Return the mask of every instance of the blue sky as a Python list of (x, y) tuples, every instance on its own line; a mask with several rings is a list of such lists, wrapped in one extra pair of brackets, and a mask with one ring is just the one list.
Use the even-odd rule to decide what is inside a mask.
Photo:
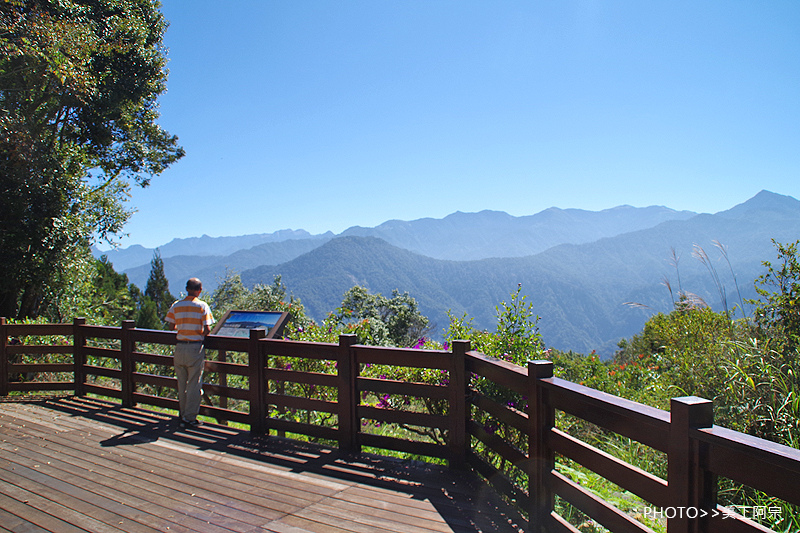
[(176, 237), (242, 235), (288, 228), (337, 233), (353, 225), (374, 226), (388, 219), (440, 218), (456, 211), (501, 210), (521, 217), (552, 207), (600, 210), (623, 204), (716, 212), (745, 201), (763, 189), (800, 198), (800, 1), (523, 1), (417, 0), (379, 1), (163, 0), (163, 11), (170, 24), (165, 39), (170, 58), (168, 92), (161, 97), (161, 125), (178, 136), (188, 155), (152, 181), (148, 189), (133, 188), (130, 206), (138, 211), (128, 223), (122, 245), (159, 246)]

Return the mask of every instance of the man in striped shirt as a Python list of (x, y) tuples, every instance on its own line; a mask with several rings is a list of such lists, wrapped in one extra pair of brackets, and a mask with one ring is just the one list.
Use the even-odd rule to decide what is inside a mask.
[(200, 408), (202, 389), (202, 375), (205, 359), (204, 338), (211, 330), (210, 326), (215, 322), (208, 304), (198, 298), (202, 290), (202, 282), (196, 278), (190, 278), (186, 285), (187, 297), (174, 303), (169, 310), (165, 319), (177, 333), (176, 338), (177, 342), (174, 353), (174, 367), (178, 384), (179, 414), (183, 426), (196, 426), (201, 423), (196, 419)]

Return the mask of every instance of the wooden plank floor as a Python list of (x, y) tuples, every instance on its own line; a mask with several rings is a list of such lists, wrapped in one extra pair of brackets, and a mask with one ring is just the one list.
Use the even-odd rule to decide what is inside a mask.
[(248, 432), (210, 424), (190, 429), (180, 428), (171, 417), (141, 409), (124, 409), (116, 404), (85, 398), (63, 397), (0, 402), (0, 532), (190, 532), (359, 533), (504, 532), (521, 531), (522, 520), (472, 476), (429, 465), (368, 455), (346, 456), (333, 449), (272, 437), (253, 437)]

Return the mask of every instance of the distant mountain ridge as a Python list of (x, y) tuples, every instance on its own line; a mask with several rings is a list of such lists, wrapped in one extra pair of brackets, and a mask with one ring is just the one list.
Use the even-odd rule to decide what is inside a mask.
[(350, 227), (339, 236), (367, 236), (378, 237), (395, 246), (434, 258), (454, 260), (470, 260), (497, 257), (522, 257), (535, 254), (560, 244), (581, 244), (631, 231), (648, 228), (668, 220), (685, 220), (697, 214), (689, 211), (677, 211), (661, 206), (640, 208), (625, 205), (601, 211), (551, 208), (534, 215), (515, 217), (503, 212), (486, 210), (476, 213), (456, 212), (442, 219), (425, 218), (413, 221), (390, 220), (374, 228)]
[(148, 248), (138, 245), (104, 251), (95, 249), (94, 253), (97, 258), (105, 254), (114, 265), (116, 271), (125, 272), (132, 268), (149, 264), (157, 248), (163, 259), (179, 256), (186, 256), (203, 257), (210, 256), (225, 257), (240, 251), (248, 249), (268, 243), (273, 243), (291, 240), (316, 239), (334, 236), (332, 232), (321, 235), (313, 235), (304, 230), (283, 229), (272, 233), (256, 234), (226, 237), (211, 237), (207, 235), (190, 238), (177, 238), (156, 248)]
[[(649, 313), (671, 309), (670, 295), (662, 282), (666, 275), (676, 291), (680, 288), (699, 294), (718, 310), (723, 304), (706, 266), (692, 257), (694, 245), (701, 245), (714, 260), (711, 265), (724, 280), (729, 308), (740, 301), (728, 265), (721, 260), (715, 242), (727, 246), (732, 269), (744, 298), (755, 297), (752, 281), (763, 272), (762, 261), (775, 259), (771, 239), (791, 243), (800, 236), (800, 201), (763, 190), (751, 199), (717, 214), (697, 214), (660, 207), (636, 208), (625, 206), (596, 212), (552, 208), (531, 216), (515, 217), (503, 212), (455, 213), (442, 219), (386, 222), (374, 228), (353, 227), (339, 234), (312, 235), (302, 230), (286, 230), (269, 234), (222, 238), (176, 239), (160, 249), (173, 292), (178, 293), (187, 277), (199, 275), (210, 292), (228, 269), (241, 273), (246, 283), (269, 283), (279, 273), (292, 294), (300, 298), (312, 316), (319, 319), (338, 305), (345, 291), (357, 283), (382, 294), (397, 289), (416, 298), (423, 312), (438, 324), (437, 334), (446, 326), (448, 310), (473, 317), (475, 327), (494, 328), (496, 305), (522, 283), (541, 319), (540, 326), (546, 343), (551, 347), (610, 355), (619, 339), (639, 333)], [(148, 254), (136, 267), (124, 269), (131, 281), (143, 288), (149, 273), (152, 250), (140, 249)], [(673, 249), (679, 256), (681, 288), (669, 258)], [(257, 245), (227, 253), (232, 247), (259, 241)], [(626, 306), (623, 302), (640, 302), (652, 310)], [(179, 255), (189, 249), (192, 255)]]
[[(358, 283), (374, 292), (389, 293), (394, 289), (409, 293), (417, 300), (423, 313), (436, 322), (440, 330), (447, 325), (447, 312), (474, 317), (476, 327), (491, 329), (495, 323), (495, 307), (521, 283), (539, 317), (542, 334), (547, 346), (586, 353), (592, 350), (610, 356), (619, 340), (639, 332), (650, 313), (671, 310), (670, 294), (663, 284), (664, 277), (671, 279), (675, 292), (679, 289), (675, 269), (670, 265), (671, 249), (677, 253), (682, 288), (699, 295), (718, 310), (724, 305), (706, 265), (691, 256), (697, 244), (705, 250), (724, 285), (729, 309), (738, 303), (737, 282), (743, 299), (755, 297), (752, 281), (763, 271), (761, 261), (774, 259), (775, 253), (771, 238), (783, 243), (796, 240), (800, 234), (800, 201), (764, 191), (749, 201), (715, 215), (701, 214), (686, 220), (670, 220), (651, 228), (631, 232), (585, 244), (563, 244), (531, 256), (519, 258), (499, 258), (468, 261), (448, 261), (422, 256), (373, 237), (340, 236), (293, 260), (277, 266), (263, 266), (241, 273), (247, 284), (269, 283), (277, 273), (312, 316), (319, 318), (338, 305), (345, 290)], [(733, 275), (720, 257), (715, 242), (726, 247)], [(639, 302), (651, 309), (628, 306), (624, 302)]]
[[(370, 236), (380, 238), (393, 245), (434, 258), (454, 260), (470, 260), (494, 257), (521, 257), (538, 253), (550, 247), (565, 243), (584, 243), (630, 231), (651, 227), (667, 220), (684, 220), (696, 214), (688, 211), (677, 211), (661, 206), (640, 208), (621, 206), (600, 211), (550, 208), (535, 215), (516, 217), (503, 212), (486, 210), (476, 213), (456, 212), (442, 219), (425, 218), (412, 221), (390, 220), (374, 228), (350, 227), (338, 236)], [(201, 275), (213, 285), (216, 278), (223, 277), (227, 268), (238, 271), (256, 266), (252, 261), (259, 261), (263, 264), (276, 264), (292, 259), (286, 254), (296, 250), (295, 257), (336, 237), (331, 231), (317, 236), (301, 230), (286, 230), (271, 233), (247, 235), (238, 237), (204, 237), (175, 240), (157, 248), (164, 262), (167, 279), (180, 279), (187, 275)], [(146, 282), (154, 250), (135, 245), (128, 248), (94, 252), (96, 256), (106, 255), (118, 271), (127, 273), (132, 282), (141, 286)], [(286, 244), (290, 241), (303, 241), (293, 244)]]

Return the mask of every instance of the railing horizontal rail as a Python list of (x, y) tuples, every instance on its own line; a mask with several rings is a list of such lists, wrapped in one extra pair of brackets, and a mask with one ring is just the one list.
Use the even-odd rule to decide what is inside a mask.
[(637, 521), (583, 487), (574, 482), (559, 472), (552, 471), (548, 480), (552, 490), (566, 501), (588, 515), (592, 517), (604, 527), (612, 531), (620, 533), (653, 533), (651, 529)]
[(28, 382), (13, 382), (8, 384), (8, 390), (16, 392), (50, 391), (61, 391), (74, 390), (75, 387), (74, 382), (47, 381), (49, 382), (33, 381)]
[[(102, 396), (106, 396), (119, 399), (122, 395), (122, 391), (120, 389), (104, 386), (99, 385), (91, 383), (87, 383), (83, 385), (86, 392), (96, 394)], [(153, 405), (158, 405), (156, 404), (150, 404)]]
[(525, 394), (527, 383), (527, 374), (525, 369), (506, 361), (501, 360), (473, 351), (466, 353), (466, 370), (473, 373), (486, 378), (496, 383), (506, 387), (519, 394)]
[(9, 337), (32, 336), (72, 336), (73, 332), (73, 324), (5, 324), (6, 334)]
[(133, 361), (137, 363), (142, 363), (163, 366), (173, 366), (173, 357), (171, 356), (147, 353), (134, 351), (132, 354)]
[(335, 360), (338, 354), (337, 345), (333, 344), (314, 342), (291, 341), (272, 339), (263, 339), (259, 341), (263, 347), (264, 352), (271, 357), (293, 357), (316, 360)]
[(80, 332), (84, 337), (91, 338), (113, 339), (117, 340), (121, 339), (121, 329), (117, 327), (107, 326), (94, 326), (86, 325), (80, 327)]
[(224, 373), (230, 375), (249, 376), (249, 370), (247, 365), (238, 364), (236, 363), (222, 362), (210, 360), (206, 360), (204, 368), (205, 372), (213, 372)]
[[(175, 378), (168, 377), (144, 373), (135, 372), (133, 375), (137, 383), (142, 384), (160, 387), (167, 387), (173, 389), (177, 389), (177, 382)], [(204, 389), (208, 385), (204, 384)]]
[(448, 425), (448, 417), (441, 415), (434, 415), (426, 413), (413, 412), (393, 409), (386, 409), (369, 406), (361, 406), (357, 408), (357, 414), (359, 418), (379, 421), (385, 423), (392, 423), (419, 426), (442, 429), (447, 429)]
[[(225, 398), (245, 401), (249, 401), (251, 398), (251, 394), (249, 390), (234, 387), (217, 385), (212, 383), (203, 383), (203, 391), (216, 396), (220, 396)], [(174, 388), (177, 384), (173, 384)]]
[(100, 376), (119, 379), (122, 375), (121, 370), (111, 368), (88, 365), (85, 365), (85, 371), (86, 375)]
[(309, 436), (314, 438), (323, 439), (331, 441), (335, 441), (339, 439), (339, 433), (337, 429), (328, 427), (301, 422), (276, 418), (269, 418), (266, 422), (268, 428), (276, 431)]
[(12, 345), (7, 347), (7, 353), (13, 355), (21, 354), (30, 355), (61, 354), (72, 354), (74, 348), (70, 345)]
[(548, 443), (555, 452), (575, 461), (585, 467), (658, 507), (669, 507), (669, 501), (668, 484), (665, 480), (622, 461), (557, 429), (552, 429), (548, 436)]
[(10, 373), (66, 373), (74, 371), (74, 365), (70, 363), (49, 363), (27, 364), (21, 364), (9, 364), (8, 366)]
[(362, 433), (359, 437), (360, 444), (371, 447), (396, 451), (438, 458), (448, 458), (448, 451), (446, 446), (429, 442), (415, 441), (382, 435), (378, 435), (369, 433)]
[(481, 457), (472, 451), (467, 456), (467, 463), (501, 494), (513, 501), (517, 502), (520, 507), (524, 509), (529, 509), (531, 505), (531, 500), (530, 496), (507, 478), (504, 473), (487, 462)]
[(800, 450), (792, 448), (740, 433), (718, 426), (692, 431), (692, 437), (711, 446), (708, 453), (703, 455), (706, 459), (703, 466), (714, 473), (760, 490), (796, 505), (800, 505)]
[(449, 352), (430, 350), (423, 351), (416, 349), (401, 349), (385, 347), (377, 347), (357, 345), (352, 347), (356, 356), (357, 362), (361, 364), (376, 364), (403, 367), (436, 369), (445, 370), (450, 368), (450, 359), (451, 355)]
[(448, 398), (448, 390), (445, 386), (421, 383), (407, 382), (396, 380), (360, 377), (357, 380), (357, 390), (360, 392), (371, 392), (420, 397), (426, 397), (432, 399), (443, 400)]
[(332, 374), (328, 374), (316, 372), (303, 372), (281, 369), (268, 368), (264, 370), (264, 375), (266, 379), (281, 382), (315, 385), (319, 386), (334, 387), (338, 386), (338, 376)]
[(317, 411), (329, 413), (338, 413), (337, 403), (331, 401), (279, 394), (273, 394), (269, 393), (265, 395), (266, 403), (280, 407), (304, 410), (309, 411)]
[(548, 522), (546, 526), (548, 533), (582, 533), (581, 531), (574, 527), (562, 517), (555, 512), (552, 512), (547, 518)]
[(500, 422), (523, 432), (527, 431), (529, 420), (527, 414), (518, 410), (502, 404), (480, 393), (476, 393), (472, 395), (471, 402), (473, 405), (489, 414), (495, 418)]
[(558, 378), (541, 379), (543, 389), (550, 392), (550, 405), (557, 409), (644, 444), (660, 451), (666, 452), (669, 432), (670, 413), (618, 397)]
[(474, 421), (470, 421), (468, 425), (468, 433), (477, 439), (505, 460), (515, 465), (521, 465), (529, 460), (527, 454), (521, 451), (496, 434), (488, 431), (483, 427)]
[(121, 360), (121, 353), (117, 350), (108, 348), (90, 347), (88, 346), (83, 348), (83, 354), (91, 356), (100, 357), (118, 360)]
[[(212, 350), (225, 350), (231, 352), (247, 352), (249, 348), (249, 339), (237, 337), (208, 335), (204, 340), (204, 348)], [(174, 337), (170, 344), (175, 344)]]
[(131, 340), (138, 343), (161, 344), (168, 345), (175, 344), (175, 334), (167, 331), (135, 328), (131, 330)]

